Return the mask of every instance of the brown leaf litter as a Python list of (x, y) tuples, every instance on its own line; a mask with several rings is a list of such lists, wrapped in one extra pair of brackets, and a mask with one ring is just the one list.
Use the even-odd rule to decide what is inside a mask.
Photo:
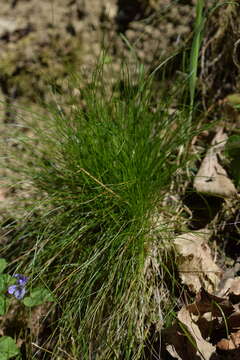
[(223, 150), (227, 140), (227, 135), (223, 131), (223, 129), (219, 129), (212, 141), (210, 149), (207, 152), (205, 158), (204, 158), (196, 176), (194, 180), (194, 187), (197, 192), (208, 195), (224, 198), (231, 198), (236, 195), (237, 191), (232, 181), (228, 177), (226, 170), (221, 166), (218, 160)]
[(178, 313), (177, 318), (172, 326), (163, 331), (163, 342), (166, 350), (175, 358), (181, 360), (191, 359), (192, 360), (220, 360), (225, 359), (234, 360), (240, 358), (240, 277), (232, 278), (232, 285), (228, 289), (228, 283), (224, 282), (224, 288), (216, 290), (216, 293), (224, 292), (226, 296), (219, 296), (212, 294), (201, 288), (195, 297), (195, 301), (189, 305), (184, 305)]
[(177, 252), (179, 256), (179, 265), (178, 267), (181, 279), (183, 284), (187, 285), (190, 290), (191, 291), (196, 293), (203, 287), (210, 292), (214, 292), (220, 281), (221, 270), (215, 262), (212, 257), (210, 248), (207, 243), (212, 234), (210, 230), (204, 229), (195, 231), (180, 235), (175, 238), (174, 243)]

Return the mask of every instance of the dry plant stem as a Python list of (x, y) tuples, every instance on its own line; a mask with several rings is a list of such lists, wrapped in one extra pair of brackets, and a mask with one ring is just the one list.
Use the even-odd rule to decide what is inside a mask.
[(98, 184), (100, 185), (106, 190), (115, 196), (119, 198), (120, 198), (120, 196), (112, 191), (111, 189), (97, 179), (93, 176), (86, 170), (82, 168), (78, 171), (81, 171), (85, 173), (86, 174)]

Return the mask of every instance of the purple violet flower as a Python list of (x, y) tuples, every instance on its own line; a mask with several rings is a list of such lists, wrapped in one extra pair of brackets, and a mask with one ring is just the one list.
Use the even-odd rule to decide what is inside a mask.
[(25, 276), (20, 274), (16, 274), (12, 276), (17, 279), (17, 284), (9, 286), (8, 289), (8, 293), (15, 296), (18, 300), (21, 300), (25, 295), (26, 291), (25, 287), (28, 280), (29, 279)]

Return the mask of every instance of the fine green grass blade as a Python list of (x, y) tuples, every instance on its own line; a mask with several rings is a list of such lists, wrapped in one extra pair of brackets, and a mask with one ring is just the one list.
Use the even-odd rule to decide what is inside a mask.
[[(81, 98), (72, 99), (70, 109), (58, 103), (49, 107), (49, 116), (42, 119), (41, 125), (32, 129), (34, 133), (30, 138), (22, 139), (21, 143), (25, 151), (25, 157), (20, 159), (16, 148), (15, 168), (18, 178), (23, 173), (37, 193), (37, 200), (25, 222), (23, 218), (15, 230), (15, 237), (8, 249), (8, 255), (16, 252), (22, 267), (35, 278), (44, 281), (57, 300), (53, 339), (53, 359), (61, 358), (60, 348), (77, 358), (120, 359), (142, 359), (152, 328), (161, 328), (165, 310), (171, 308), (170, 304), (174, 297), (173, 291), (166, 281), (174, 272), (174, 263), (171, 252), (171, 239), (173, 235), (173, 220), (169, 216), (170, 208), (163, 204), (177, 170), (185, 166), (178, 148), (185, 149), (193, 132), (188, 126), (188, 111), (182, 107), (170, 115), (171, 97), (167, 103), (157, 100), (152, 77), (147, 76), (142, 66), (136, 70), (133, 81), (128, 71), (124, 69), (118, 82), (111, 88), (107, 88), (101, 65), (91, 79), (84, 87), (81, 78), (76, 78), (69, 86), (69, 93), (76, 88), (80, 89)], [(173, 276), (172, 283), (176, 281)]]
[(204, 16), (203, 12), (204, 6), (204, 0), (198, 0), (196, 6), (196, 16), (194, 28), (194, 35), (191, 49), (190, 58), (190, 66), (189, 70), (190, 74), (189, 80), (190, 98), (190, 118), (192, 117), (192, 113), (193, 109), (195, 93), (196, 89), (197, 76), (198, 64), (199, 55), (201, 44), (203, 27), (204, 23)]

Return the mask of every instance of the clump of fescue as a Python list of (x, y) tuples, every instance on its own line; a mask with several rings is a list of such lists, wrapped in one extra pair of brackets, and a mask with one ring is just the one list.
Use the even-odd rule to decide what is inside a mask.
[[(42, 196), (41, 209), (37, 216), (29, 216), (27, 223), (22, 224), (15, 240), (21, 246), (22, 258), (29, 272), (43, 279), (57, 296), (58, 319), (53, 337), (56, 345), (52, 355), (53, 359), (61, 355), (61, 349), (78, 359), (143, 359), (148, 338), (154, 331), (158, 332), (163, 323), (170, 291), (165, 284), (165, 274), (171, 275), (172, 269), (166, 268), (170, 261), (169, 241), (172, 224), (164, 216), (164, 210), (161, 206), (162, 201), (169, 189), (173, 174), (181, 164), (179, 157), (179, 147), (183, 148), (189, 143), (188, 114), (182, 109), (169, 113), (169, 103), (156, 102), (151, 79), (140, 68), (137, 80), (132, 84), (130, 75), (125, 73), (119, 84), (110, 92), (100, 85), (105, 83), (100, 68), (86, 87), (81, 86), (79, 99), (73, 98), (73, 107), (67, 112), (58, 104), (51, 109), (44, 128), (35, 129), (35, 135), (22, 143), (31, 156), (27, 162), (21, 163), (21, 171)], [(154, 230), (153, 219), (161, 210), (161, 220)]]

